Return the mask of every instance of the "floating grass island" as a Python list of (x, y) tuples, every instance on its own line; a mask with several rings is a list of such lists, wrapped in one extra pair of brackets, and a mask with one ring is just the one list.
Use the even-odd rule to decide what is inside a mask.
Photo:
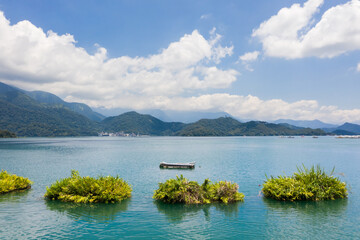
[(159, 183), (159, 188), (155, 192), (153, 198), (168, 203), (174, 203), (197, 204), (207, 204), (215, 202), (219, 202), (228, 203), (239, 201), (244, 201), (244, 194), (238, 192), (238, 184), (225, 181), (221, 181), (213, 183), (209, 180), (205, 179), (204, 183), (201, 185), (194, 181), (190, 181), (182, 176), (178, 177), (177, 175), (176, 179), (169, 179), (164, 183)]
[(81, 177), (78, 172), (79, 171), (72, 170), (71, 177), (62, 179), (52, 184), (50, 188), (47, 187), (45, 198), (52, 200), (58, 200), (66, 202), (87, 203), (96, 203), (100, 202), (107, 203), (112, 203), (119, 202), (132, 196), (131, 195), (132, 189), (129, 184), (122, 179), (117, 176), (115, 177), (109, 176), (105, 177), (101, 176), (98, 178), (88, 177)]
[(31, 187), (32, 182), (27, 178), (21, 177), (14, 174), (11, 174), (7, 173), (7, 171), (2, 170), (0, 173), (0, 194), (6, 193), (14, 191), (30, 189)]
[(298, 168), (298, 172), (289, 177), (285, 176), (279, 176), (276, 178), (272, 177), (267, 179), (263, 185), (262, 192), (265, 197), (283, 201), (302, 201), (306, 200), (309, 201), (332, 200), (347, 197), (347, 191), (346, 184), (336, 177), (332, 176), (334, 169), (328, 174), (318, 166), (316, 168), (313, 166), (309, 169), (304, 166), (302, 168)]

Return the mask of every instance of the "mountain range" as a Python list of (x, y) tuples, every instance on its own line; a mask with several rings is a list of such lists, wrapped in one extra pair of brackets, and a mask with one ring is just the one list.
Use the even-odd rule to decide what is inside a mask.
[(289, 135), (325, 135), (326, 133), (319, 129), (301, 128), (297, 129), (293, 129), (277, 124), (255, 121), (251, 121), (246, 123), (242, 123), (237, 120), (230, 117), (222, 117), (215, 119), (204, 119), (191, 123), (187, 124), (179, 122), (164, 122), (150, 115), (136, 113), (138, 112), (128, 112), (115, 117), (110, 117), (103, 120), (100, 124), (101, 128), (108, 132), (121, 132), (134, 133), (144, 135), (173, 136), (266, 136)]
[(10, 131), (14, 133), (18, 136), (70, 136), (93, 135), (97, 135), (98, 129), (97, 123), (82, 115), (61, 104), (48, 104), (37, 101), (33, 98), (27, 95), (25, 91), (0, 83), (0, 129)]
[[(0, 82), (0, 129), (10, 131), (14, 133), (18, 136), (90, 136), (102, 131), (132, 133), (144, 135), (167, 136), (265, 136), (288, 135), (325, 135), (326, 131), (319, 129), (306, 128), (286, 123), (279, 124), (260, 121), (251, 121), (243, 123), (237, 120), (225, 113), (201, 113), (196, 116), (211, 116), (216, 119), (201, 119), (191, 123), (175, 121), (164, 121), (149, 114), (142, 114), (132, 111), (126, 112), (116, 116), (106, 117), (101, 114), (94, 111), (88, 106), (82, 103), (68, 103), (57, 96), (48, 92), (36, 91), (27, 91), (4, 84)], [(360, 125), (346, 123), (340, 128), (330, 128), (334, 131), (345, 131), (351, 134), (355, 134), (360, 133)], [(328, 127), (335, 127), (331, 125), (325, 125)]]
[[(137, 110), (138, 113), (150, 115), (159, 119), (165, 122), (173, 122), (192, 123), (197, 121), (201, 119), (214, 119), (226, 116), (232, 116), (225, 112), (204, 112), (182, 111), (169, 110), (149, 109), (144, 109), (142, 110)], [(127, 112), (134, 111), (131, 109), (126, 109), (120, 108), (108, 109), (101, 107), (103, 108), (94, 108), (95, 111), (100, 113), (106, 116), (114, 116), (122, 114)]]
[(279, 124), (293, 128), (295, 127), (300, 128), (306, 128), (321, 129), (328, 133), (332, 133), (338, 135), (356, 135), (360, 134), (360, 125), (347, 122), (341, 125), (328, 124), (318, 120), (298, 120), (284, 119), (280, 119), (273, 122)]
[(319, 120), (299, 120), (283, 119), (279, 119), (275, 121), (272, 123), (280, 124), (285, 123), (294, 126), (306, 128), (311, 128), (315, 129), (320, 128), (320, 129), (329, 128), (336, 128), (339, 126), (337, 125), (325, 123)]

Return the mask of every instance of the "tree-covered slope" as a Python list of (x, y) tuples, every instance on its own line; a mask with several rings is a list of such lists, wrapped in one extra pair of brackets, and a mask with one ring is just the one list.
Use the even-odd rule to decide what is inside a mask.
[(62, 100), (62, 99), (55, 95), (47, 92), (39, 91), (33, 91), (31, 92), (24, 92), (24, 93), (40, 103), (44, 103), (55, 107), (63, 107), (68, 108), (68, 109), (78, 113), (94, 121), (100, 122), (101, 120), (105, 119), (105, 117), (99, 113), (98, 113), (94, 111), (87, 105), (82, 103), (70, 102), (66, 102)]
[(335, 129), (337, 130), (341, 130), (356, 134), (360, 134), (360, 125), (356, 124), (349, 123), (345, 123), (342, 125)]
[(181, 130), (185, 124), (181, 123), (172, 122), (168, 123), (169, 122), (164, 122), (156, 118), (149, 115), (140, 114), (135, 112), (128, 112), (115, 117), (109, 117), (105, 119), (100, 123), (103, 130), (110, 132), (120, 132), (122, 131), (128, 133), (134, 133), (144, 135), (173, 135), (177, 131)]
[(79, 114), (62, 107), (53, 107), (39, 103), (25, 94), (18, 90), (14, 90), (0, 93), (0, 111), (1, 115), (0, 120), (0, 129), (5, 129), (15, 133), (19, 136), (68, 136), (91, 135), (97, 135), (97, 127), (96, 123)]
[(87, 105), (78, 103), (66, 103), (55, 95), (45, 92), (36, 91), (32, 92), (28, 92), (0, 83), (0, 129), (8, 130), (13, 132), (20, 136), (63, 136), (96, 135), (99, 131), (132, 133), (144, 135), (165, 136), (264, 136), (291, 135), (325, 135), (324, 131), (318, 129), (302, 128), (298, 128), (285, 124), (277, 124), (255, 121), (251, 121), (246, 123), (242, 123), (230, 117), (221, 117), (217, 119), (203, 119), (194, 123), (186, 124), (178, 122), (164, 122), (150, 115), (141, 114), (134, 112), (128, 112), (115, 117), (110, 117), (105, 119), (99, 123), (96, 121), (100, 119), (95, 117), (94, 122), (84, 116), (86, 112), (90, 114), (95, 114)]
[(289, 127), (277, 124), (268, 123), (266, 122), (252, 121), (245, 123), (241, 123), (238, 121), (229, 117), (223, 118), (213, 119), (201, 120), (192, 124), (189, 124), (183, 128), (183, 129), (176, 133), (176, 135), (183, 136), (267, 136), (290, 135), (325, 135), (325, 132), (319, 129), (311, 129), (307, 128), (303, 129), (290, 129)]
[(214, 119), (203, 119), (198, 121), (194, 123), (188, 124), (182, 129), (178, 132), (177, 131), (176, 135), (183, 136), (223, 136), (236, 135), (237, 128), (238, 130), (241, 125), (242, 124), (240, 122), (234, 119), (227, 117), (220, 117), (222, 118)]

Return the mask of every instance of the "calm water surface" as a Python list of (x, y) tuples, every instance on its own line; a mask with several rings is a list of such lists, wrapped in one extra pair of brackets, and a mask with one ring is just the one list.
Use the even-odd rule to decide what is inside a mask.
[[(0, 140), (0, 168), (12, 173), (30, 178), (34, 183), (30, 191), (0, 195), (0, 239), (116, 239), (123, 238), (146, 239), (330, 239), (360, 239), (360, 139), (336, 139), (332, 137), (321, 137), (317, 139), (309, 137), (292, 139), (272, 137), (192, 138), (164, 137), (132, 138), (100, 137), (87, 138), (33, 138)], [(329, 171), (336, 165), (336, 175), (348, 183), (350, 190), (348, 199), (335, 201), (288, 203), (263, 199), (259, 194), (266, 175), (292, 174), (301, 163), (307, 166), (318, 164)], [(133, 191), (131, 199), (115, 204), (104, 204), (82, 205), (47, 201), (43, 199), (47, 186), (59, 179), (70, 176), (71, 169), (76, 169), (83, 175), (95, 176), (102, 175), (118, 175), (132, 185)], [(157, 184), (181, 174), (187, 178), (201, 182), (206, 178), (216, 181), (221, 180), (229, 180), (238, 183), (241, 191), (245, 194), (245, 202), (234, 204), (214, 204), (202, 206), (169, 205), (153, 201), (152, 196)], [(185, 162), (196, 161), (196, 170), (162, 170), (158, 168), (160, 161), (175, 162)]]

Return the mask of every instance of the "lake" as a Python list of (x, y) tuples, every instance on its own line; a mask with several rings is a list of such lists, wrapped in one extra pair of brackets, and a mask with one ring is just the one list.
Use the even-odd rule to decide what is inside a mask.
[[(123, 238), (146, 239), (339, 239), (360, 239), (360, 139), (337, 139), (333, 137), (298, 137), (294, 138), (264, 137), (141, 137), (134, 138), (117, 137), (82, 137), (78, 138), (24, 138), (0, 140), (0, 168), (17, 175), (27, 177), (34, 182), (30, 191), (0, 195), (0, 239), (116, 239)], [(334, 201), (290, 203), (264, 199), (260, 194), (261, 186), (267, 176), (290, 175), (302, 164), (308, 167), (318, 163), (329, 173), (335, 165), (335, 175), (347, 183), (350, 190), (348, 198)], [(132, 197), (118, 204), (75, 204), (44, 200), (45, 188), (59, 179), (70, 176), (72, 169), (78, 170), (81, 176), (118, 175), (129, 183), (133, 187)], [(189, 179), (202, 183), (206, 177), (213, 181), (226, 180), (239, 183), (239, 191), (245, 194), (245, 202), (233, 204), (216, 204), (193, 206), (163, 204), (153, 200), (152, 196), (159, 183), (180, 174)], [(173, 162), (189, 162), (196, 161), (196, 168), (192, 170), (159, 169), (160, 161)]]

